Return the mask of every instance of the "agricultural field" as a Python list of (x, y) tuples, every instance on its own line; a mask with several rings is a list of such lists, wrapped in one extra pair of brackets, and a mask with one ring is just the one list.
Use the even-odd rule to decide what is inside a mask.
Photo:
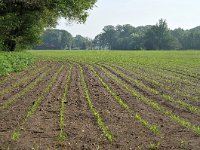
[(0, 150), (17, 149), (52, 150), (57, 149), (84, 150), (88, 149), (95, 150), (152, 150), (156, 149), (165, 150), (200, 150), (200, 51), (29, 51), (37, 60), (35, 64), (26, 70), (6, 76), (0, 77)]

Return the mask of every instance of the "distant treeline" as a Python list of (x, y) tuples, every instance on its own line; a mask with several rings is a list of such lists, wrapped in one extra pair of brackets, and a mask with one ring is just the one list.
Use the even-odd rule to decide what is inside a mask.
[(35, 45), (33, 49), (44, 50), (64, 50), (69, 49), (67, 50), (75, 49), (79, 50), (80, 48), (81, 50), (92, 49), (93, 47), (93, 43), (92, 39), (90, 39), (86, 37), (80, 36), (82, 35), (76, 35), (78, 36), (74, 37), (68, 32), (64, 30), (52, 29), (47, 29), (44, 34), (43, 34), (41, 38), (42, 40), (42, 45), (36, 46)]
[(180, 28), (172, 30), (169, 29), (166, 20), (160, 19), (156, 25), (150, 25), (144, 26), (134, 27), (128, 24), (126, 25), (119, 25), (115, 26), (109, 25), (104, 27), (102, 33), (98, 34), (93, 40), (82, 36), (78, 34), (75, 38), (68, 32), (64, 30), (50, 29), (46, 30), (42, 37), (43, 44), (39, 46), (34, 47), (34, 49), (99, 49), (122, 50), (168, 50), (173, 49), (177, 50), (194, 49), (192, 50), (200, 49), (200, 26), (194, 28), (189, 30), (185, 30)]

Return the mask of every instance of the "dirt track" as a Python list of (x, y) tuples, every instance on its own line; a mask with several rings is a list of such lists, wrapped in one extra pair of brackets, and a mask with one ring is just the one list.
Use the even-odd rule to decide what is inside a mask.
[[(80, 70), (78, 64), (72, 64), (72, 74), (66, 98), (64, 116), (64, 131), (68, 137), (63, 141), (59, 140), (60, 126), (60, 112), (62, 96), (64, 91), (65, 83), (70, 64), (54, 62), (43, 62), (37, 65), (36, 69), (44, 67), (41, 71), (31, 76), (36, 70), (30, 70), (15, 74), (12, 74), (10, 78), (6, 77), (1, 78), (0, 87), (0, 93), (5, 89), (10, 87), (10, 92), (0, 95), (0, 149), (38, 149), (71, 149), (75, 150), (80, 149), (114, 149), (119, 149), (123, 150), (127, 149), (149, 149), (151, 144), (157, 143), (160, 150), (177, 149), (187, 149), (196, 150), (200, 149), (200, 136), (198, 136), (192, 131), (176, 123), (166, 116), (142, 102), (127, 91), (103, 72), (98, 66), (93, 67), (99, 75), (117, 95), (121, 97), (134, 112), (139, 114), (150, 123), (158, 125), (161, 129), (161, 133), (157, 135), (153, 134), (150, 130), (143, 126), (139, 121), (134, 118), (134, 114), (131, 114), (120, 105), (103, 85), (87, 65), (80, 65), (83, 67), (84, 75), (91, 99), (95, 108), (99, 113), (103, 121), (113, 135), (113, 142), (107, 140), (97, 123), (96, 119), (90, 110), (85, 96), (83, 87), (81, 83), (81, 79)], [(110, 70), (110, 73), (119, 78), (146, 97), (153, 100), (161, 105), (194, 124), (199, 126), (200, 116), (187, 111), (179, 106), (174, 105), (169, 102), (164, 102), (162, 98), (146, 91), (129, 82)], [(64, 66), (52, 87), (41, 103), (31, 117), (23, 123), (27, 115), (27, 113), (34, 104), (37, 99), (45, 90), (52, 78), (61, 66)], [(15, 100), (13, 104), (6, 109), (1, 108), (5, 103), (15, 95), (24, 89), (33, 82), (45, 72), (48, 73), (37, 84), (36, 86), (24, 95)], [(18, 140), (12, 140), (12, 134), (18, 127), (20, 130), (20, 136)], [(27, 77), (31, 77), (22, 83), (12, 88), (19, 80)], [(149, 87), (148, 83), (143, 82)], [(191, 104), (197, 104), (192, 102)]]

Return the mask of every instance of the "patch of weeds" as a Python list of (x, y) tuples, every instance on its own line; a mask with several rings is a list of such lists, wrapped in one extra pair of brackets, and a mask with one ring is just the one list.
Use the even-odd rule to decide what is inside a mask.
[(151, 150), (155, 150), (159, 149), (160, 143), (161, 142), (157, 142), (155, 143), (151, 143), (148, 145), (148, 149)]
[(21, 131), (17, 130), (13, 132), (11, 138), (13, 141), (18, 141), (20, 136), (20, 132)]

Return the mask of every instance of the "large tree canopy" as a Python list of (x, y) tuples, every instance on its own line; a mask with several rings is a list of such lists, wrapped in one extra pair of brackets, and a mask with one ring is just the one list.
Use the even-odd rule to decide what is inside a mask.
[(92, 8), (97, 0), (0, 0), (0, 43), (4, 50), (14, 51), (16, 47), (21, 48), (28, 47), (26, 46), (31, 46), (39, 41), (41, 33), (43, 32), (45, 28), (52, 27), (56, 25), (58, 18), (63, 17), (69, 20), (74, 20), (78, 22), (84, 22), (88, 15), (88, 10)]

